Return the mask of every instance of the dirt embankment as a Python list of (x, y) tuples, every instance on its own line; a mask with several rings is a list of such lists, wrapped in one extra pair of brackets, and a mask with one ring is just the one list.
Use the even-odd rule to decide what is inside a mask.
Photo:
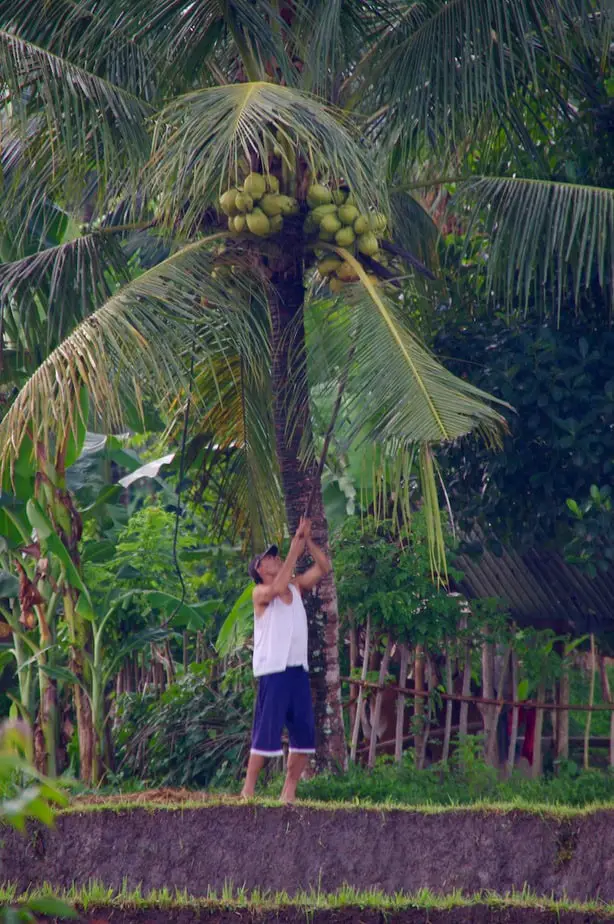
[(501, 894), (528, 887), (534, 894), (585, 901), (595, 899), (614, 904), (614, 811), (603, 811), (564, 819), (518, 812), (464, 811), (428, 815), (406, 811), (342, 810), (204, 804), (202, 808), (149, 810), (145, 808), (103, 810), (59, 815), (54, 830), (31, 826), (26, 837), (5, 829), (0, 840), (0, 881), (16, 882), (21, 889), (48, 882), (59, 888), (96, 880), (119, 891), (125, 882), (129, 888), (184, 890), (194, 896), (206, 896), (210, 888), (220, 894), (225, 885), (294, 895), (301, 891), (334, 892), (346, 884), (360, 890), (377, 889), (388, 894), (429, 889), (436, 893), (492, 891)]
[(474, 905), (447, 910), (417, 909), (398, 911), (376, 911), (352, 908), (335, 911), (317, 911), (308, 913), (304, 910), (286, 909), (260, 913), (234, 910), (230, 911), (152, 910), (122, 910), (92, 909), (81, 920), (82, 924), (611, 924), (614, 918), (577, 912), (560, 912), (523, 908), (494, 909), (487, 906)]

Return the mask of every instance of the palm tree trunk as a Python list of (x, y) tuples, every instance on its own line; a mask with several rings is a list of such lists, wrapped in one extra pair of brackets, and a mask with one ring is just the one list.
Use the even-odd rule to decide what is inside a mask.
[[(274, 418), (277, 455), (289, 528), (294, 532), (312, 493), (316, 472), (316, 463), (304, 464), (302, 460), (312, 438), (303, 313), (304, 289), (303, 240), (300, 220), (294, 223), (288, 222), (283, 247), (269, 261), (271, 276), (271, 350)], [(309, 629), (309, 655), (316, 724), (317, 765), (319, 769), (346, 768), (347, 757), (342, 708), (338, 646), (339, 642), (339, 616), (334, 576), (332, 571), (306, 601)], [(311, 513), (313, 539), (328, 552), (328, 527), (324, 512), (320, 485), (317, 483)]]

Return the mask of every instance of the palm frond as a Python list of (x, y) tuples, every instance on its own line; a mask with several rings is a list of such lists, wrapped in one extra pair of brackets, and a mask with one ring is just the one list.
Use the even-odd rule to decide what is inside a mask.
[(111, 234), (94, 233), (60, 245), (48, 248), (14, 261), (0, 264), (0, 326), (5, 342), (12, 347), (24, 368), (35, 367), (66, 337), (75, 326), (111, 297), (114, 285), (127, 282), (129, 278), (127, 262), (121, 248)]
[(387, 106), (386, 121), (377, 126), (378, 131), (414, 150), (426, 142), (447, 149), (462, 143), (467, 134), (485, 114), (494, 111), (507, 119), (511, 111), (522, 106), (521, 96), (532, 85), (547, 86), (550, 63), (555, 52), (564, 49), (569, 21), (583, 14), (587, 5), (584, 0), (484, 0), (425, 0), (420, 4), (422, 16), (401, 17), (382, 43), (376, 58), (363, 77), (365, 94), (372, 85), (378, 105)]
[(227, 185), (240, 182), (242, 172), (255, 156), (267, 171), (271, 151), (278, 143), (276, 135), (279, 131), (296, 156), (304, 158), (314, 172), (325, 178), (344, 179), (366, 207), (378, 202), (386, 209), (386, 193), (383, 184), (379, 186), (373, 165), (344, 114), (307, 94), (293, 89), (264, 82), (255, 82), (216, 87), (188, 94), (169, 105), (162, 113), (155, 133), (152, 163), (152, 186), (166, 220), (175, 223), (179, 214), (186, 230), (197, 224), (204, 208), (214, 202)]
[(411, 253), (432, 270), (436, 270), (438, 266), (438, 257), (437, 246), (439, 235), (439, 230), (433, 220), (418, 199), (409, 193), (398, 190), (390, 195), (392, 223), (394, 241), (404, 250)]
[(120, 173), (131, 167), (133, 178), (149, 153), (150, 145), (146, 122), (152, 111), (144, 100), (64, 57), (10, 32), (10, 24), (0, 20), (0, 79), (6, 88), (1, 113), (5, 130), (18, 136), (22, 146), (22, 155), (32, 176), (44, 173), (64, 199), (82, 195), (87, 179), (95, 174), (97, 187), (102, 191), (112, 176), (117, 182)]
[[(262, 548), (265, 543), (282, 539), (285, 516), (275, 446), (268, 350), (262, 351), (262, 338), (258, 337), (252, 357), (245, 353), (217, 361), (213, 370), (206, 369), (198, 378), (196, 384), (201, 409), (196, 424), (198, 433), (210, 434), (217, 448), (227, 451), (227, 463), (223, 470), (216, 466), (218, 503), (214, 518), (219, 529), (225, 533), (250, 535), (254, 548)], [(265, 310), (255, 311), (267, 329), (269, 324)], [(203, 469), (203, 483), (207, 485), (210, 473)]]
[[(433, 574), (446, 581), (446, 556), (438, 498), (437, 475), (430, 448), (439, 442), (454, 440), (470, 432), (479, 432), (491, 446), (499, 446), (506, 426), (504, 418), (492, 405), (500, 402), (448, 372), (415, 336), (407, 324), (407, 313), (400, 302), (391, 299), (369, 279), (358, 263), (346, 253), (339, 251), (354, 267), (361, 281), (348, 287), (334, 310), (320, 305), (319, 322), (315, 333), (309, 328), (310, 367), (321, 364), (329, 370), (331, 392), (337, 375), (333, 373), (348, 364), (348, 344), (354, 353), (337, 437), (346, 450), (362, 451), (364, 463), (363, 479), (369, 484), (374, 513), (411, 526), (412, 506), (419, 502), (425, 510)], [(388, 506), (393, 497), (393, 510)]]
[(406, 445), (454, 440), (472, 431), (480, 431), (493, 445), (498, 443), (506, 423), (494, 406), (495, 399), (447, 371), (426, 347), (421, 344), (408, 326), (407, 313), (400, 302), (392, 300), (382, 289), (371, 281), (360, 265), (351, 255), (339, 250), (346, 260), (353, 264), (361, 282), (349, 287), (344, 301), (351, 316), (356, 354), (356, 361), (350, 383), (350, 390), (357, 409), (354, 436), (361, 434), (370, 441)]
[(199, 367), (206, 368), (215, 360), (241, 352), (248, 354), (253, 350), (255, 328), (250, 317), (250, 295), (259, 288), (259, 282), (247, 265), (240, 277), (222, 281), (212, 276), (216, 255), (210, 238), (188, 246), (125, 286), (75, 329), (44, 361), (22, 389), (0, 425), (0, 464), (12, 464), (25, 435), (46, 445), (52, 432), (67, 432), (74, 426), (75, 398), (84, 386), (88, 389), (95, 413), (107, 429), (121, 428), (124, 423), (124, 407), (128, 404), (140, 408), (146, 399), (162, 410), (167, 411), (187, 387), (189, 358), (193, 349), (197, 350)]
[(566, 296), (571, 295), (577, 304), (582, 289), (597, 285), (611, 315), (614, 306), (614, 190), (538, 179), (491, 177), (473, 178), (462, 185), (460, 201), (471, 204), (475, 221), (483, 220), (490, 235), (488, 262), (489, 286), (503, 295), (509, 303), (517, 299), (524, 308), (533, 300), (539, 305), (555, 305), (559, 316)]
[(308, 0), (296, 6), (291, 35), (295, 43), (295, 52), (302, 62), (301, 86), (316, 92), (338, 102), (342, 93), (344, 80), (349, 79), (359, 62), (376, 43), (379, 36), (389, 23), (397, 19), (399, 3), (395, 0), (382, 0), (357, 4), (354, 0)]
[(151, 100), (155, 94), (157, 77), (152, 58), (145, 44), (138, 44), (126, 29), (126, 25), (115, 11), (114, 20), (110, 22), (108, 4), (102, 5), (92, 0), (32, 0), (26, 4), (21, 0), (0, 0), (0, 26), (12, 34), (61, 58), (71, 61), (95, 75), (145, 100)]
[(101, 22), (105, 22), (112, 33), (118, 23), (140, 45), (145, 45), (159, 69), (183, 86), (193, 86), (196, 78), (199, 83), (211, 57), (219, 58), (225, 49), (243, 70), (243, 77), (236, 75), (238, 79), (259, 79), (265, 77), (265, 65), (274, 61), (287, 80), (292, 71), (281, 32), (285, 24), (275, 3), (264, 0), (202, 0), (189, 4), (182, 0), (134, 0), (128, 5), (118, 0), (108, 0), (105, 10), (99, 14)]

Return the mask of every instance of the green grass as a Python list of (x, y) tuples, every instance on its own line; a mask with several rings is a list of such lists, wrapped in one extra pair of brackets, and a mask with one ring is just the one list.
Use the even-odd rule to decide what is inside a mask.
[(279, 800), (268, 797), (259, 797), (244, 803), (223, 795), (216, 795), (206, 802), (190, 800), (160, 802), (143, 800), (139, 801), (127, 795), (125, 800), (91, 803), (81, 803), (77, 800), (69, 806), (58, 811), (57, 815), (89, 814), (102, 812), (123, 813), (138, 810), (149, 812), (199, 810), (204, 812), (224, 805), (237, 811), (256, 810), (263, 808), (299, 812), (306, 810), (335, 811), (357, 811), (384, 812), (397, 811), (435, 815), (465, 812), (504, 814), (519, 812), (546, 817), (563, 819), (584, 817), (595, 813), (607, 811), (614, 812), (614, 801), (590, 803), (582, 806), (548, 803), (538, 803), (519, 798), (508, 802), (494, 802), (483, 800), (462, 804), (425, 803), (414, 805), (391, 802), (378, 803), (364, 802), (357, 798), (351, 802), (343, 801), (323, 801), (300, 799), (291, 809), (281, 804)]
[(277, 893), (236, 889), (229, 882), (219, 895), (211, 890), (206, 897), (192, 897), (186, 891), (154, 890), (145, 894), (140, 889), (130, 890), (125, 886), (120, 892), (110, 889), (98, 882), (93, 882), (87, 886), (59, 891), (48, 885), (22, 894), (13, 886), (0, 887), (0, 904), (19, 905), (35, 898), (55, 897), (74, 905), (85, 912), (91, 909), (135, 909), (155, 908), (160, 909), (229, 910), (276, 911), (287, 908), (309, 911), (353, 908), (386, 911), (399, 911), (412, 909), (443, 910), (479, 905), (497, 909), (536, 909), (555, 913), (568, 912), (614, 916), (614, 905), (596, 901), (583, 902), (539, 896), (529, 890), (501, 895), (493, 893), (481, 893), (469, 896), (456, 892), (441, 896), (425, 889), (412, 894), (400, 893), (389, 895), (377, 890), (359, 891), (347, 886), (329, 895), (318, 891), (303, 892), (292, 898), (285, 892)]

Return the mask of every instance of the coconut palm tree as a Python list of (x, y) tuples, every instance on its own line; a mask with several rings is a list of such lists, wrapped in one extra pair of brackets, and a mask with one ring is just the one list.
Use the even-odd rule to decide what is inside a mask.
[[(288, 527), (293, 530), (314, 488), (314, 536), (324, 545), (329, 541), (316, 469), (309, 387), (334, 388), (340, 378), (347, 382), (344, 431), (353, 443), (377, 448), (370, 456), (394, 478), (397, 494), (409, 491), (417, 457), (430, 520), (436, 569), (443, 558), (430, 445), (478, 430), (494, 443), (503, 421), (486, 396), (448, 373), (412, 333), (410, 305), (433, 271), (433, 224), (410, 192), (433, 175), (458, 174), (476, 145), (527, 147), (527, 117), (539, 100), (551, 116), (574, 75), (567, 58), (570, 37), (586, 24), (598, 35), (607, 34), (599, 4), (588, 0), (422, 0), (229, 0), (109, 0), (0, 0), (0, 62), (5, 182), (1, 206), (5, 263), (0, 272), (1, 331), (13, 375), (23, 374), (23, 386), (0, 425), (4, 463), (11, 466), (25, 437), (46, 447), (55, 432), (75, 428), (80, 389), (87, 387), (100, 426), (120, 427), (129, 411), (153, 405), (169, 416), (191, 391), (198, 428), (240, 447), (236, 474), (257, 539), (273, 536), (279, 527), (279, 496), (283, 498)], [(340, 697), (336, 592), (332, 575), (322, 585), (309, 610), (320, 763), (343, 763), (345, 751)], [(351, 195), (361, 213), (382, 213), (389, 230), (382, 260), (306, 235), (307, 190), (322, 182)], [(298, 206), (268, 238), (229, 230), (219, 207), (220, 196), (252, 171), (275, 179)], [(159, 235), (168, 256), (131, 281), (119, 241), (136, 232)], [(313, 263), (327, 253), (346, 261), (353, 280), (332, 295)], [(57, 209), (66, 219), (59, 244), (35, 245), (57, 232)], [(326, 298), (306, 336), (309, 306), (322, 293)]]

